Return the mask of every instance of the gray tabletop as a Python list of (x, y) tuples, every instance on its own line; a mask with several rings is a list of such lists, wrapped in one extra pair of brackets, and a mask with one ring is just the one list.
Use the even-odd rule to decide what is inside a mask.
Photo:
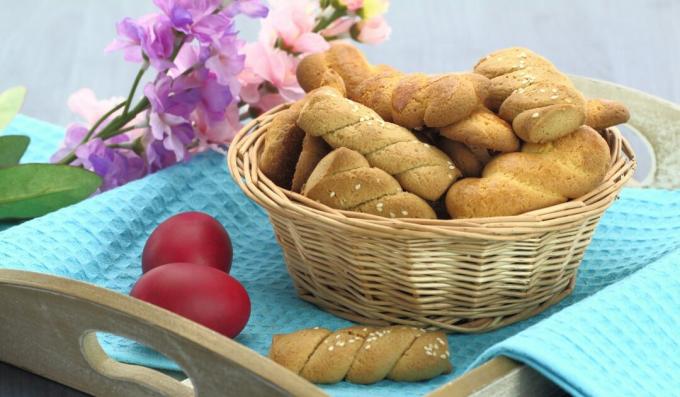
[[(680, 0), (551, 0), (494, 1), (466, 0), (447, 1), (441, 0), (393, 0), (388, 19), (393, 28), (391, 40), (377, 47), (364, 46), (370, 60), (376, 63), (386, 63), (406, 71), (442, 72), (470, 69), (477, 59), (493, 50), (510, 46), (526, 46), (546, 56), (565, 72), (608, 80), (638, 89), (675, 102), (680, 102), (680, 44)], [(29, 92), (23, 111), (27, 115), (63, 125), (76, 119), (67, 111), (66, 100), (70, 94), (81, 87), (91, 87), (100, 97), (125, 96), (136, 70), (134, 65), (124, 63), (120, 54), (105, 54), (102, 49), (113, 39), (115, 22), (125, 16), (137, 16), (153, 10), (151, 0), (88, 1), (84, 0), (38, 0), (22, 1), (0, 0), (0, 77), (0, 90), (19, 83), (27, 86)], [(62, 390), (25, 372), (0, 364), (0, 395), (25, 396), (52, 395), (78, 395), (66, 389)], [(244, 20), (241, 27), (245, 39), (255, 39), (258, 25)]]

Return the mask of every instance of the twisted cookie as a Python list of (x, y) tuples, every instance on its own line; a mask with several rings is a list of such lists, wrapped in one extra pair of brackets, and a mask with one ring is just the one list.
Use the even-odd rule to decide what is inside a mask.
[(334, 148), (345, 147), (358, 152), (365, 156), (371, 166), (378, 167), (396, 178), (404, 189), (417, 195), (426, 200), (435, 201), (445, 193), (448, 188), (460, 175), (448, 156), (433, 146), (422, 142), (410, 131), (395, 124), (385, 122), (372, 110), (360, 104), (338, 96), (310, 94), (297, 120), (297, 125), (308, 134), (321, 137)]
[(491, 79), (486, 104), (490, 108), (499, 112), (500, 117), (512, 124), (515, 133), (525, 141), (536, 143), (548, 142), (570, 133), (584, 123), (586, 115), (585, 98), (575, 89), (567, 76), (563, 74), (548, 60), (525, 48), (514, 47), (495, 52), (481, 59), (474, 68), (475, 72)]
[(352, 383), (369, 384), (377, 382), (386, 378), (397, 381), (417, 381), (429, 379), (452, 371), (446, 336), (441, 332), (428, 332), (411, 327), (399, 326), (381, 328), (363, 327), (356, 326), (332, 332), (325, 328), (304, 329), (290, 334), (274, 335), (269, 355), (271, 359), (314, 383), (336, 383), (344, 379)]
[(420, 73), (406, 74), (383, 65), (375, 66), (371, 65), (358, 48), (346, 43), (334, 43), (328, 51), (308, 56), (299, 63), (296, 73), (299, 83), (306, 92), (315, 89), (331, 80), (330, 76), (339, 75), (342, 79), (349, 98), (373, 109), (386, 121), (391, 121), (407, 128), (434, 127), (443, 127), (457, 122), (469, 116), (484, 100), (488, 91), (488, 80), (481, 75), (452, 73), (437, 75), (428, 75)]
[(466, 178), (454, 184), (448, 192), (445, 199), (448, 212), (453, 218), (465, 218), (515, 215), (561, 203), (582, 196), (597, 187), (602, 181), (609, 167), (610, 157), (609, 148), (606, 142), (594, 129), (583, 126), (572, 133), (553, 142), (542, 144), (525, 144), (521, 152), (504, 154), (495, 157), (484, 169), (481, 178)]
[(303, 195), (334, 208), (372, 214), (380, 216), (395, 218), (436, 218), (434, 211), (426, 202), (414, 194), (403, 192), (401, 187), (395, 179), (384, 171), (378, 168), (371, 168), (367, 160), (359, 153), (346, 148), (338, 148), (322, 159), (312, 172), (302, 190)]

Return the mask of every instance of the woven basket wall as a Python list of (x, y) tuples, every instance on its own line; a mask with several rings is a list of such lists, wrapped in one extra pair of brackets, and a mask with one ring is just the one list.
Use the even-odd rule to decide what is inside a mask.
[(233, 177), (246, 194), (267, 210), (285, 257), (286, 264), (300, 297), (346, 319), (367, 324), (402, 324), (460, 332), (477, 332), (491, 330), (535, 315), (560, 300), (572, 291), (578, 266), (600, 218), (634, 172), (635, 160), (632, 150), (616, 129), (606, 130), (605, 137), (611, 149), (612, 164), (605, 180), (597, 189), (578, 199), (518, 216), (462, 220), (400, 220), (332, 209), (292, 192), (279, 188), (260, 172), (257, 164), (264, 140), (264, 134), (274, 115), (288, 106), (282, 105), (255, 119), (242, 129), (231, 144), (228, 155), (228, 167)]

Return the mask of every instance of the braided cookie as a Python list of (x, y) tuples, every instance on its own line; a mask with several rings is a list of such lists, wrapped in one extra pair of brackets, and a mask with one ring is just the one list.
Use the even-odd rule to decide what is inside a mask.
[[(323, 148), (322, 146), (305, 138), (305, 133), (295, 124), (300, 112), (309, 97), (307, 96), (294, 103), (288, 108), (276, 114), (265, 132), (263, 151), (258, 162), (260, 170), (277, 185), (286, 189), (298, 190), (315, 164), (314, 157), (323, 157), (328, 151), (319, 155)], [(314, 95), (342, 96), (341, 91), (325, 86), (313, 91)]]
[(385, 122), (371, 109), (355, 102), (336, 96), (318, 95), (311, 94), (297, 121), (297, 125), (308, 134), (321, 137), (333, 148), (345, 147), (358, 152), (365, 156), (371, 166), (380, 168), (398, 180), (404, 190), (415, 194), (426, 200), (435, 201), (445, 193), (448, 187), (461, 175), (448, 156), (432, 145), (420, 142), (412, 132), (395, 124)]
[(542, 144), (525, 144), (521, 152), (504, 154), (495, 157), (484, 169), (481, 178), (465, 178), (454, 184), (448, 192), (445, 199), (448, 212), (454, 218), (465, 218), (515, 215), (553, 205), (577, 198), (589, 192), (601, 183), (609, 167), (610, 157), (609, 148), (606, 142), (594, 129), (583, 126), (572, 133), (553, 142)]
[(512, 124), (515, 133), (525, 141), (536, 143), (548, 142), (570, 133), (584, 123), (586, 111), (584, 97), (575, 89), (567, 76), (563, 74), (548, 60), (525, 48), (514, 47), (494, 52), (480, 60), (474, 68), (475, 72), (491, 79), (486, 105), (493, 110), (498, 110), (500, 117)]
[(338, 148), (322, 159), (312, 172), (302, 190), (303, 195), (336, 209), (348, 210), (394, 218), (422, 218), (435, 219), (436, 215), (430, 206), (423, 200), (414, 194), (403, 192), (401, 187), (395, 179), (384, 171), (378, 168), (371, 168), (367, 160), (358, 152), (345, 148)]
[(342, 77), (349, 98), (373, 109), (386, 121), (391, 121), (407, 128), (434, 127), (441, 127), (452, 124), (469, 116), (484, 100), (488, 92), (488, 79), (478, 75), (453, 73), (437, 75), (428, 75), (420, 73), (406, 74), (382, 65), (374, 66), (369, 63), (359, 49), (347, 43), (334, 43), (328, 51), (311, 55), (302, 60), (298, 66), (296, 74), (301, 87), (306, 91), (320, 87), (326, 79), (322, 77), (335, 73)]
[(397, 326), (378, 328), (356, 326), (332, 332), (325, 328), (304, 329), (290, 334), (274, 335), (269, 355), (271, 359), (312, 382), (330, 384), (346, 380), (353, 383), (371, 384), (387, 378), (396, 381), (418, 381), (430, 379), (440, 375), (450, 373), (452, 369), (446, 336), (441, 332), (428, 332), (411, 327)]

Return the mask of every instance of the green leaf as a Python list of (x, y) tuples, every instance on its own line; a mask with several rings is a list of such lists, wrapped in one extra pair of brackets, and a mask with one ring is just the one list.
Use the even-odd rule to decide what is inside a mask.
[(0, 168), (18, 164), (21, 158), (25, 152), (30, 142), (30, 138), (26, 136), (14, 135), (10, 135), (6, 136), (0, 136)]
[(50, 164), (22, 164), (0, 169), (0, 219), (24, 219), (37, 217), (78, 202), (90, 196), (101, 185), (102, 181), (98, 175), (78, 167)]
[(0, 93), (0, 130), (4, 129), (16, 115), (19, 111), (23, 103), (26, 92), (26, 88), (22, 86), (17, 86)]

